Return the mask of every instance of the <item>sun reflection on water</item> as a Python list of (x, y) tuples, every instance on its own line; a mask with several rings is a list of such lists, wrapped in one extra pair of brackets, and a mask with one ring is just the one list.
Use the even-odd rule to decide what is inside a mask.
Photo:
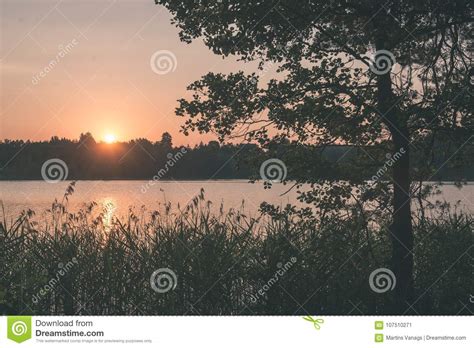
[(104, 226), (108, 229), (112, 226), (114, 217), (115, 216), (115, 212), (117, 209), (117, 203), (115, 199), (108, 197), (103, 199), (102, 203), (103, 215), (103, 222)]

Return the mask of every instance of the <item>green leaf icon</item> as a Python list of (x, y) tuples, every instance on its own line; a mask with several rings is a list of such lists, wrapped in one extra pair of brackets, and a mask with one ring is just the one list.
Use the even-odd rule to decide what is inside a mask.
[(32, 335), (31, 316), (9, 316), (7, 319), (7, 327), (8, 325), (7, 334), (7, 338), (18, 343), (21, 343), (31, 338)]

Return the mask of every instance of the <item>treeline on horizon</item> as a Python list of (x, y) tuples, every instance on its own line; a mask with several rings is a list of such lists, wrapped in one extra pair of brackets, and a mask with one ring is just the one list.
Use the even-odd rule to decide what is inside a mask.
[[(42, 180), (42, 165), (48, 160), (57, 158), (65, 162), (68, 170), (68, 180), (149, 180), (154, 177), (163, 180), (255, 179), (259, 179), (259, 167), (266, 159), (277, 158), (282, 159), (288, 169), (288, 180), (300, 175), (329, 179), (352, 179), (352, 166), (364, 167), (364, 171), (358, 168), (359, 178), (370, 179), (387, 163), (386, 152), (373, 148), (344, 145), (333, 145), (308, 147), (286, 142), (274, 146), (273, 150), (265, 152), (256, 144), (221, 144), (216, 141), (192, 146), (174, 146), (171, 135), (165, 131), (159, 141), (153, 142), (147, 139), (141, 138), (123, 142), (110, 143), (97, 142), (90, 133), (81, 134), (78, 140), (72, 140), (55, 136), (48, 141), (35, 142), (19, 140), (5, 140), (0, 142), (0, 180)], [(434, 164), (431, 170), (432, 175), (424, 174), (422, 179), (455, 181), (460, 180), (474, 181), (474, 167), (469, 163), (462, 163), (454, 167), (444, 165), (445, 159), (453, 155), (456, 149), (449, 151), (440, 148), (439, 153), (443, 155), (431, 160)], [(413, 161), (415, 173), (420, 172), (427, 159), (421, 154)], [(311, 163), (312, 171), (303, 173), (298, 168), (301, 163)]]

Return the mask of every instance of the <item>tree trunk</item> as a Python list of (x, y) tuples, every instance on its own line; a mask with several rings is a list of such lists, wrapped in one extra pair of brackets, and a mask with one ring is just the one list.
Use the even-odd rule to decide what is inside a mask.
[(411, 209), (410, 186), (411, 182), (409, 170), (409, 148), (408, 133), (401, 128), (398, 136), (393, 135), (394, 152), (402, 155), (395, 161), (393, 168), (393, 188), (394, 192), (393, 203), (393, 219), (390, 228), (390, 232), (392, 243), (392, 263), (393, 271), (396, 277), (396, 312), (403, 313), (412, 303), (414, 294), (413, 269), (413, 234), (411, 216)]
[[(410, 191), (411, 179), (409, 170), (410, 166), (409, 132), (406, 121), (400, 113), (396, 104), (396, 99), (393, 95), (390, 72), (377, 77), (377, 98), (378, 106), (383, 122), (391, 132), (393, 145), (393, 154), (396, 155), (393, 166), (392, 177), (393, 191), (394, 189), (392, 223), (389, 229), (392, 245), (392, 262), (391, 269), (394, 273), (396, 278), (396, 301), (393, 313), (402, 313), (409, 308), (413, 300), (414, 293), (413, 270), (413, 233), (411, 217), (411, 202)], [(377, 50), (384, 49), (384, 41), (376, 43)]]

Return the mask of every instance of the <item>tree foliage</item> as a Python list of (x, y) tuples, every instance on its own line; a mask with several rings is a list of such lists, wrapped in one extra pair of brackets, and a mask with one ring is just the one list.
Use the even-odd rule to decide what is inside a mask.
[[(423, 153), (426, 159), (433, 158), (438, 138), (452, 140), (458, 158), (467, 148), (472, 153), (473, 120), (472, 115), (472, 45), (473, 13), (472, 2), (467, 0), (393, 0), (269, 1), (188, 1), (155, 0), (172, 12), (174, 24), (180, 29), (180, 38), (187, 43), (200, 38), (214, 53), (225, 56), (234, 55), (243, 61), (258, 61), (259, 71), (248, 75), (241, 71), (225, 74), (211, 72), (189, 86), (193, 97), (180, 100), (176, 114), (187, 117), (183, 131), (215, 132), (221, 140), (237, 137), (256, 142), (267, 149), (286, 140), (304, 146), (335, 144), (355, 144), (362, 150), (367, 146), (375, 146), (393, 156), (402, 153), (390, 169), (391, 187), (379, 182), (366, 183), (359, 169), (379, 159), (366, 154), (352, 167), (343, 168), (353, 175), (350, 182), (328, 183), (308, 174), (315, 158), (304, 159), (303, 164), (292, 159), (300, 157), (294, 152), (285, 157), (287, 165), (301, 174), (297, 184), (310, 183), (313, 190), (301, 193), (301, 198), (321, 208), (332, 204), (334, 213), (355, 199), (363, 208), (365, 203), (376, 204), (379, 197), (391, 196), (392, 224), (389, 231), (392, 238), (392, 266), (399, 282), (399, 304), (404, 306), (413, 299), (413, 237), (411, 216), (412, 178), (418, 175), (410, 172), (410, 160), (415, 152)], [(260, 78), (270, 65), (277, 66), (278, 76), (263, 84)], [(422, 171), (430, 180), (436, 173), (428, 160)], [(354, 191), (355, 183), (360, 187)]]

